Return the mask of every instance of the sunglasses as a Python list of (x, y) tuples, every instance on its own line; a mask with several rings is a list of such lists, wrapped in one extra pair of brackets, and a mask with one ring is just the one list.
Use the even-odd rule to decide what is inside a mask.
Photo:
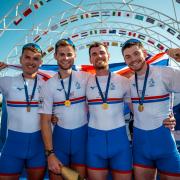
[(135, 43), (139, 43), (142, 44), (141, 41), (140, 41), (136, 39), (131, 39), (127, 40), (122, 46), (122, 50), (127, 44)]
[(62, 42), (64, 42), (70, 45), (75, 49), (75, 46), (73, 42), (70, 38), (66, 38), (68, 39), (63, 39), (59, 40), (59, 41), (58, 45), (59, 44)]
[(23, 50), (27, 48), (33, 48), (38, 52), (42, 54), (42, 50), (41, 50), (40, 46), (34, 43), (27, 43), (29, 44), (25, 44), (22, 49)]

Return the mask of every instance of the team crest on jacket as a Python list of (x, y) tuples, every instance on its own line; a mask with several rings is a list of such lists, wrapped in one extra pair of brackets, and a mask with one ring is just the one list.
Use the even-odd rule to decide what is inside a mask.
[(149, 87), (154, 87), (155, 86), (155, 82), (153, 78), (151, 78), (148, 83), (149, 83)]
[(110, 90), (115, 90), (115, 84), (111, 82), (110, 85)]
[(81, 89), (80, 83), (78, 82), (76, 82), (75, 85), (76, 89)]

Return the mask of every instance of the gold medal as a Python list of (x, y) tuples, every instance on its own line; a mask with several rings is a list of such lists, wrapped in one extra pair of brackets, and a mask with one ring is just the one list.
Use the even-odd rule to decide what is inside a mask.
[(144, 111), (144, 107), (143, 104), (139, 104), (138, 109), (139, 113), (140, 112)]
[(109, 106), (107, 103), (103, 103), (102, 106), (102, 107), (104, 110), (108, 109), (108, 105)]
[(71, 103), (71, 101), (70, 100), (66, 100), (65, 103), (64, 103), (66, 107), (70, 107)]
[(30, 106), (27, 106), (26, 108), (27, 112), (30, 112)]

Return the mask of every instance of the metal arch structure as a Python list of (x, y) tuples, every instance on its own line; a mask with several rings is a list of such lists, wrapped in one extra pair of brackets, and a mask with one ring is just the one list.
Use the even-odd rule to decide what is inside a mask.
[[(180, 31), (178, 19), (174, 19), (158, 11), (139, 5), (133, 4), (133, 0), (127, 2), (124, 0), (122, 2), (116, 1), (107, 1), (91, 2), (83, 0), (77, 5), (65, 0), (61, 0), (65, 3), (72, 7), (55, 15), (52, 16), (45, 21), (32, 28), (31, 32), (26, 34), (21, 41), (17, 43), (7, 56), (6, 61), (12, 64), (17, 64), (17, 58), (24, 43), (30, 42), (34, 41), (41, 45), (44, 53), (44, 62), (51, 64), (52, 62), (53, 47), (57, 39), (70, 37), (75, 43), (79, 52), (83, 47), (86, 48), (92, 42), (96, 40), (106, 42), (110, 45), (114, 42), (116, 42), (116, 47), (119, 47), (126, 40), (131, 37), (141, 39), (144, 43), (146, 48), (150, 54), (155, 54), (161, 50), (165, 50), (172, 47), (179, 47), (180, 41)], [(115, 33), (111, 33), (113, 29)], [(86, 36), (82, 35), (86, 33)], [(104, 33), (100, 33), (104, 31)]]

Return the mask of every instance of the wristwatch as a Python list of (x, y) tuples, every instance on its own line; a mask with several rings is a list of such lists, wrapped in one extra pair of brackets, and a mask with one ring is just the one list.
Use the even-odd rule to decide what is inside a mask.
[(48, 157), (52, 154), (54, 154), (54, 150), (52, 149), (50, 150), (45, 150), (45, 154), (47, 158)]

